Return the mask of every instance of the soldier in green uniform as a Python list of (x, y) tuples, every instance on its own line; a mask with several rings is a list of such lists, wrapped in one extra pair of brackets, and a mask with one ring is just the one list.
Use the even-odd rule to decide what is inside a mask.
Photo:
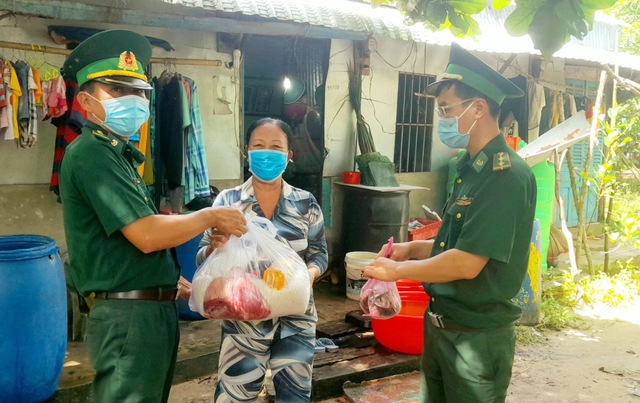
[(127, 141), (149, 117), (149, 102), (145, 92), (151, 89), (144, 71), (151, 58), (151, 46), (145, 37), (131, 31), (113, 30), (95, 34), (79, 45), (65, 61), (62, 72), (65, 79), (77, 81), (79, 85), (78, 101), (87, 113), (87, 121), (80, 136), (67, 148), (60, 173), (60, 187), (70, 265), (70, 275), (76, 289), (85, 296), (95, 292), (95, 301), (88, 318), (86, 345), (96, 375), (93, 389), (95, 402), (167, 402), (176, 359), (179, 336), (176, 300), (179, 268), (173, 254), (168, 249), (186, 242), (210, 227), (239, 236), (246, 231), (244, 216), (237, 209), (226, 207), (205, 209), (188, 215), (160, 216), (136, 168), (144, 161), (144, 155)]
[(473, 403), (504, 402), (511, 375), (515, 345), (514, 323), (521, 315), (521, 309), (511, 301), (519, 292), (526, 273), (534, 218), (536, 195), (535, 179), (529, 167), (507, 144), (498, 127), (500, 105), (505, 98), (523, 96), (522, 90), (455, 43), (451, 47), (450, 60), (443, 78), (428, 87), (426, 92), (437, 97), (438, 133), (441, 141), (450, 147), (467, 149), (458, 162), (454, 189), (445, 206), (441, 228), (434, 240), (402, 243), (393, 246), (389, 259), (378, 257), (364, 272), (365, 276), (388, 281), (407, 279), (422, 281), (431, 299), (425, 318), (421, 398), (423, 402)]

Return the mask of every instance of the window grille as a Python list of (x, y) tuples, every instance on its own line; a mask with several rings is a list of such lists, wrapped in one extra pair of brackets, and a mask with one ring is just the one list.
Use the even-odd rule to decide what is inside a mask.
[(427, 85), (435, 81), (436, 77), (431, 75), (404, 74), (400, 72), (398, 88), (394, 161), (397, 172), (428, 172), (431, 168), (431, 158), (435, 97), (427, 96), (425, 92)]

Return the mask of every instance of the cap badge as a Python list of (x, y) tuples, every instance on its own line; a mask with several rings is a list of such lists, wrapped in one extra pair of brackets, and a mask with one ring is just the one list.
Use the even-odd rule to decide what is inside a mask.
[(125, 51), (120, 54), (118, 68), (122, 70), (133, 71), (137, 71), (138, 67), (136, 58), (133, 52)]
[(464, 77), (460, 74), (446, 73), (446, 72), (441, 75), (441, 79), (446, 80), (455, 80), (462, 81)]

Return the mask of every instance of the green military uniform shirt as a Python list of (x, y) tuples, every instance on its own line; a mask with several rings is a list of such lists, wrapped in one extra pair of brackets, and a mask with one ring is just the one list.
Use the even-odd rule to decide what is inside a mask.
[(144, 156), (129, 143), (91, 122), (87, 121), (80, 136), (67, 147), (60, 172), (60, 189), (64, 215), (64, 222), (71, 267), (71, 278), (79, 292), (86, 295), (92, 292), (106, 291), (117, 292), (157, 287), (175, 287), (180, 271), (171, 253), (165, 250), (145, 254), (128, 241), (120, 231), (125, 226), (141, 218), (158, 213), (146, 188), (136, 169), (144, 160)]
[(536, 183), (530, 168), (507, 144), (503, 136), (499, 135), (492, 140), (472, 159), (468, 152), (460, 157), (457, 166), (458, 175), (454, 183), (454, 189), (446, 204), (442, 226), (434, 242), (432, 257), (453, 248), (490, 259), (475, 279), (436, 284), (425, 283), (425, 290), (431, 296), (430, 309), (447, 319), (471, 328), (497, 328), (514, 322), (520, 317), (521, 309), (510, 300), (520, 291), (527, 268), (536, 200)]

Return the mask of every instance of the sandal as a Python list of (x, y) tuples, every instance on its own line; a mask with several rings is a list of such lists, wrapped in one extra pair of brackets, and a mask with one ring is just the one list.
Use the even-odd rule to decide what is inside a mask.
[(339, 348), (331, 339), (327, 338), (317, 338), (316, 341), (315, 352), (325, 352), (323, 351), (332, 352), (336, 352)]

